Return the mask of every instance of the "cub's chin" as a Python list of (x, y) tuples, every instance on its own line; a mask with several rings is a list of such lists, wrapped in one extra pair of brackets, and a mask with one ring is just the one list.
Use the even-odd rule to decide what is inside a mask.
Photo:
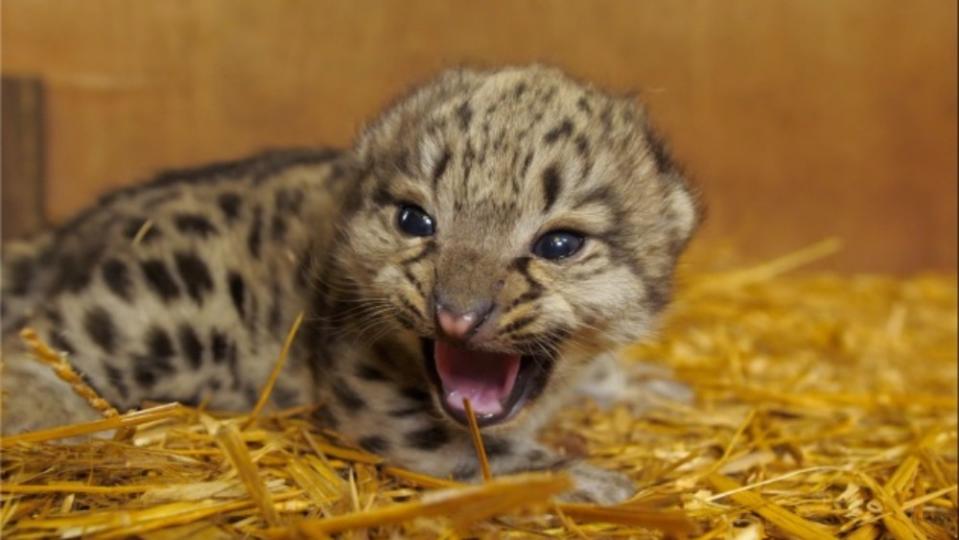
[(440, 404), (447, 415), (464, 425), (468, 424), (463, 401), (468, 398), (480, 428), (507, 422), (540, 396), (552, 374), (556, 359), (548, 355), (494, 352), (472, 349), (462, 343), (441, 339), (421, 338), (421, 345), (427, 374)]

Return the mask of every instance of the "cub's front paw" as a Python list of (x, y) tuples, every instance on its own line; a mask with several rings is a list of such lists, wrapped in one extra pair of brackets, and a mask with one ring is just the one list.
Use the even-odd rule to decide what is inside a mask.
[(599, 468), (583, 463), (576, 463), (567, 468), (573, 479), (574, 488), (560, 497), (565, 502), (587, 502), (604, 505), (610, 505), (622, 502), (633, 496), (636, 492), (636, 486), (630, 478), (621, 473)]

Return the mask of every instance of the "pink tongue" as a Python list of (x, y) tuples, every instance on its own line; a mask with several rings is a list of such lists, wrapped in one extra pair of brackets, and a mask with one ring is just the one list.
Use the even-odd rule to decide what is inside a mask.
[(463, 398), (468, 398), (475, 413), (483, 417), (503, 413), (503, 402), (512, 392), (520, 366), (520, 357), (516, 355), (502, 354), (468, 350), (440, 340), (435, 340), (434, 356), (437, 369), (447, 403), (455, 409), (463, 410)]

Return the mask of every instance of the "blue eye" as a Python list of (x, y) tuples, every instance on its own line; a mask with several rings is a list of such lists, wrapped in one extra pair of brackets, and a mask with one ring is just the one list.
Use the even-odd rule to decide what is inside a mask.
[(407, 204), (400, 207), (397, 217), (397, 226), (404, 232), (410, 235), (420, 237), (432, 236), (435, 232), (435, 228), (433, 220), (423, 209), (417, 206)]
[(534, 254), (542, 258), (550, 260), (557, 260), (566, 258), (572, 256), (581, 249), (585, 241), (584, 235), (571, 231), (560, 230), (548, 232), (541, 236), (535, 243), (532, 250)]

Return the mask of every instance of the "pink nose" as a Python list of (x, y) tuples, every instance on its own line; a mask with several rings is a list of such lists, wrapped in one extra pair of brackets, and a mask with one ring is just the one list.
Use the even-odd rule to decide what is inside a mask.
[(445, 334), (457, 339), (461, 339), (465, 337), (473, 327), (477, 321), (478, 317), (475, 312), (468, 312), (464, 314), (456, 314), (440, 306), (437, 310), (437, 318), (440, 326)]

